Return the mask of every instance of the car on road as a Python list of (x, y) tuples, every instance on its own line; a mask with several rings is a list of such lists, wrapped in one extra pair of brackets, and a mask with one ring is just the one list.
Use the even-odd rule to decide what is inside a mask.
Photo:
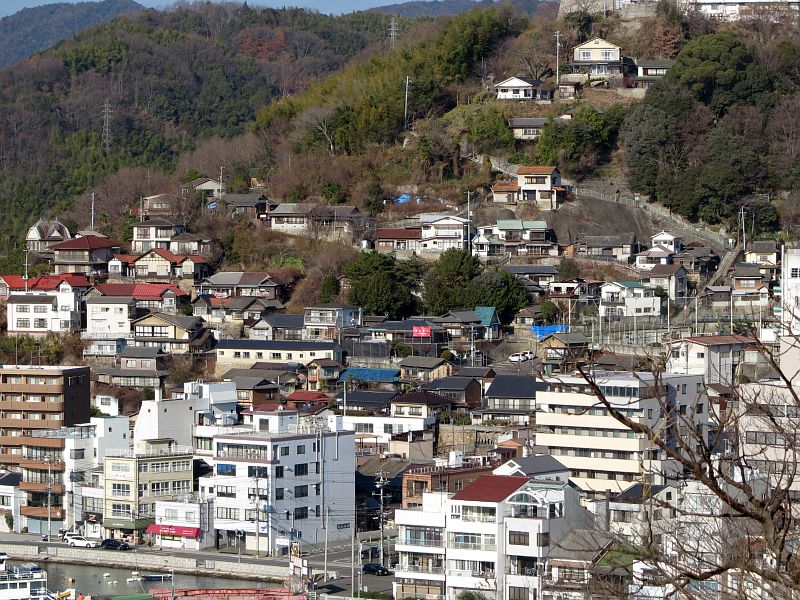
[(70, 538), (79, 537), (83, 537), (77, 532), (71, 531), (63, 532), (62, 539), (64, 542), (68, 542)]
[(382, 565), (378, 563), (365, 563), (362, 568), (364, 574), (383, 576), (390, 575), (391, 573), (387, 568)]
[(100, 548), (108, 550), (126, 551), (133, 549), (130, 545), (124, 542), (114, 539), (104, 539), (100, 544)]
[(96, 542), (88, 539), (82, 536), (73, 536), (67, 540), (68, 545), (74, 547), (96, 548), (100, 545)]
[(377, 558), (380, 553), (378, 546), (371, 546), (361, 550), (361, 558), (367, 560), (371, 558)]
[(517, 363), (524, 362), (529, 360), (528, 354), (525, 352), (512, 353), (508, 358), (508, 361), (512, 363)]

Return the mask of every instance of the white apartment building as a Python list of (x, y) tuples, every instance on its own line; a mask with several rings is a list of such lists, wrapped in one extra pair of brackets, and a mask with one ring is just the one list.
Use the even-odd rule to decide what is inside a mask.
[(719, 383), (726, 385), (733, 385), (736, 381), (736, 375), (739, 367), (745, 360), (745, 349), (758, 343), (756, 339), (739, 335), (704, 335), (684, 338), (671, 343), (667, 357), (666, 370), (672, 373), (682, 373), (703, 376), (706, 384)]
[[(536, 434), (536, 445), (543, 448), (570, 469), (570, 480), (587, 494), (620, 493), (634, 481), (663, 484), (678, 470), (677, 464), (654, 445), (646, 435), (632, 431), (613, 417), (596, 396), (583, 377), (565, 375), (546, 379), (549, 390), (536, 393), (536, 424), (540, 431)], [(669, 439), (673, 432), (693, 445), (698, 443), (692, 436), (700, 435), (708, 439), (708, 402), (701, 375), (662, 373), (658, 380), (649, 372), (601, 372), (594, 372), (594, 380), (610, 404), (621, 413), (660, 432), (662, 439)], [(677, 440), (669, 441), (677, 449)]]
[(661, 299), (655, 295), (654, 290), (637, 281), (616, 281), (603, 284), (600, 288), (599, 316), (605, 318), (612, 317), (632, 317), (636, 318), (647, 317), (659, 317), (661, 313)]
[(782, 327), (782, 333), (786, 335), (800, 335), (800, 248), (784, 248), (781, 258), (780, 294), (781, 298), (780, 307), (776, 307), (778, 311)]
[(46, 292), (36, 291), (21, 292), (10, 295), (7, 300), (7, 330), (9, 335), (27, 334), (33, 336), (44, 336), (50, 333), (66, 333), (79, 330), (81, 326), (81, 304), (79, 291), (64, 280), (57, 289)]
[(398, 526), (397, 551), (400, 557), (395, 569), (394, 595), (396, 599), (424, 597), (453, 600), (463, 591), (478, 592), (492, 599), (534, 600), (540, 596), (542, 575), (549, 553), (572, 528), (589, 526), (592, 517), (580, 504), (580, 493), (566, 482), (538, 481), (527, 477), (484, 475), (457, 493), (435, 492), (424, 493), (421, 507), (396, 511), (395, 520)]
[(272, 555), (288, 553), (291, 543), (314, 544), (352, 539), (355, 516), (355, 457), (354, 432), (343, 430), (341, 418), (332, 416), (315, 424), (301, 425), (298, 411), (260, 411), (251, 413), (253, 426), (251, 431), (215, 436), (213, 443), (214, 474), (200, 479), (200, 491), (206, 498), (214, 497), (214, 525), (222, 545), (235, 546), (239, 541), (237, 532), (244, 532), (243, 544), (245, 548)]
[[(81, 483), (89, 470), (101, 464), (107, 453), (127, 449), (129, 444), (129, 418), (124, 416), (111, 417), (92, 417), (89, 423), (49, 430), (34, 431), (23, 447), (23, 456), (20, 462), (22, 473), (21, 491), (25, 494), (24, 502), (27, 507), (41, 505), (43, 496), (50, 490), (49, 514), (51, 523), (51, 533), (57, 533), (60, 528), (74, 529), (83, 522), (82, 511)], [(19, 524), (19, 528), (26, 527), (30, 533), (46, 532), (47, 514), (39, 516), (23, 516)], [(46, 500), (43, 507), (47, 508)]]
[(85, 298), (86, 312), (86, 323), (85, 330), (81, 332), (81, 338), (86, 341), (87, 345), (84, 351), (84, 356), (101, 356), (114, 357), (119, 355), (128, 344), (132, 344), (133, 336), (131, 321), (136, 318), (136, 301), (130, 297), (97, 296)]
[(420, 215), (421, 233), (420, 247), (422, 252), (443, 252), (453, 248), (463, 250), (468, 249), (470, 241), (471, 233), (468, 219), (455, 216)]
[(774, 18), (780, 18), (783, 12), (784, 16), (796, 15), (800, 7), (800, 3), (794, 0), (778, 3), (773, 0), (684, 0), (679, 4), (688, 11), (696, 11), (706, 16), (731, 21), (744, 19), (766, 13), (772, 13)]
[(143, 254), (148, 251), (155, 248), (159, 248), (170, 250), (170, 244), (173, 237), (184, 232), (186, 228), (163, 219), (149, 219), (135, 224), (133, 227), (133, 239), (131, 243), (131, 249), (134, 254)]
[(214, 505), (212, 500), (202, 500), (193, 495), (189, 495), (181, 500), (156, 501), (155, 506), (155, 523), (147, 527), (149, 533), (155, 536), (155, 545), (164, 549), (175, 549), (198, 550), (214, 547), (215, 541), (214, 518)]

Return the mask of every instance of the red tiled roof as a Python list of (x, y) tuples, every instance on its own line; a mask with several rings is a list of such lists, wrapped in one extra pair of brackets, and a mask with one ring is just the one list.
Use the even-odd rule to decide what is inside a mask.
[(314, 391), (297, 390), (286, 396), (286, 400), (296, 402), (300, 401), (303, 402), (322, 402), (329, 403), (332, 399), (322, 392)]
[(421, 229), (390, 228), (384, 228), (382, 229), (377, 229), (375, 233), (375, 239), (421, 239)]
[(705, 346), (735, 344), (754, 344), (758, 341), (750, 337), (734, 335), (710, 335), (708, 336), (697, 336), (684, 338), (687, 340)]
[(180, 264), (186, 257), (177, 255), (165, 249), (161, 248), (156, 248), (150, 250), (143, 255), (142, 256), (153, 253), (167, 260), (171, 263)]
[[(30, 277), (27, 284), (28, 290), (55, 290), (63, 281), (74, 287), (89, 287), (90, 284), (86, 276), (77, 274), (66, 274), (64, 275), (51, 275), (36, 277)], [(5, 281), (11, 290), (25, 290), (25, 281), (22, 275), (2, 275), (0, 278)]]
[(557, 170), (555, 166), (522, 166), (518, 168), (517, 173), (519, 175), (548, 175)]
[(51, 245), (49, 249), (58, 250), (89, 250), (107, 248), (117, 247), (121, 244), (107, 238), (90, 235), (78, 238), (76, 238), (59, 243)]
[(129, 265), (133, 264), (140, 256), (139, 255), (123, 254), (116, 254), (111, 257)]
[(453, 496), (453, 500), (484, 502), (499, 502), (505, 499), (524, 484), (529, 481), (529, 477), (492, 475), (484, 475)]
[(175, 285), (169, 284), (147, 283), (104, 283), (97, 284), (93, 287), (104, 296), (108, 296), (131, 297), (137, 300), (150, 299), (158, 299), (167, 291), (173, 291), (177, 296), (184, 297), (188, 296), (188, 294)]
[(505, 180), (497, 180), (493, 185), (492, 189), (494, 192), (511, 191), (519, 191), (519, 186), (517, 181)]

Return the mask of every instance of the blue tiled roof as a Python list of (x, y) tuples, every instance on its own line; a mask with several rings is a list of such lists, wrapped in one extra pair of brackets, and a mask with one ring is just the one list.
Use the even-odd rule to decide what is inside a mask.
[(475, 314), (480, 318), (482, 325), (487, 326), (491, 326), (493, 318), (496, 314), (496, 308), (488, 306), (476, 306), (474, 310)]
[(391, 383), (399, 381), (400, 369), (363, 368), (349, 368), (343, 371), (339, 380), (340, 382), (356, 380), (378, 383)]

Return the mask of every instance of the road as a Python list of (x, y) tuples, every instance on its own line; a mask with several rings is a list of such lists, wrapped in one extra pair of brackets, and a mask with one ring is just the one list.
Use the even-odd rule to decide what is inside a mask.
[[(335, 548), (329, 550), (327, 567), (329, 572), (337, 572), (337, 579), (327, 582), (319, 582), (317, 591), (333, 595), (354, 596), (351, 578), (351, 551), (348, 545), (337, 544)], [(223, 557), (230, 560), (237, 553), (227, 548), (219, 551), (211, 550), (200, 551), (151, 548), (143, 545), (131, 551), (142, 555), (143, 565), (148, 563), (148, 554), (153, 556), (152, 565), (160, 564), (156, 556), (190, 557), (196, 560), (214, 560)], [(4, 542), (40, 547), (64, 547), (64, 543), (59, 541), (43, 542), (39, 535), (15, 534), (0, 534), (0, 545)], [(390, 593), (392, 588), (392, 576), (361, 575), (362, 584), (366, 591)], [(286, 565), (288, 574), (288, 557), (256, 557), (252, 554), (243, 554), (240, 559), (242, 563), (282, 565)], [(309, 564), (315, 571), (322, 571), (325, 565), (323, 553), (313, 553), (308, 556)], [(357, 555), (354, 572), (356, 577), (356, 588), (358, 583), (360, 566)]]

